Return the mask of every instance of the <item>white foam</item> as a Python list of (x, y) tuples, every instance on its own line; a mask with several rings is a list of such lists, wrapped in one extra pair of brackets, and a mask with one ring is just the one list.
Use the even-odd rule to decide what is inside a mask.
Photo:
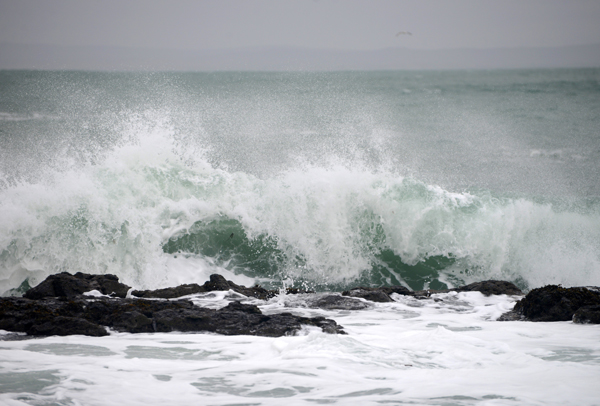
[(110, 297), (109, 295), (105, 295), (100, 292), (101, 291), (95, 290), (91, 290), (91, 291), (85, 292), (82, 294), (86, 296), (97, 297)]
[[(0, 294), (17, 287), (27, 278), (32, 286), (48, 275), (61, 271), (117, 274), (122, 281), (138, 288), (158, 288), (183, 283), (203, 283), (211, 273), (219, 272), (234, 280), (241, 271), (252, 276), (253, 269), (242, 269), (199, 255), (175, 256), (163, 253), (163, 244), (186, 233), (196, 222), (217, 219), (236, 219), (250, 239), (269, 235), (287, 260), (278, 271), (282, 278), (334, 284), (350, 283), (372, 268), (381, 249), (390, 250), (407, 265), (416, 265), (434, 256), (449, 257), (456, 262), (443, 271), (438, 280), (452, 284), (487, 279), (519, 280), (532, 287), (555, 282), (568, 286), (600, 284), (600, 214), (596, 211), (559, 211), (549, 204), (539, 204), (527, 199), (498, 199), (484, 193), (457, 193), (382, 169), (378, 170), (332, 158), (327, 165), (300, 164), (261, 179), (248, 173), (222, 170), (211, 165), (200, 148), (182, 143), (167, 114), (150, 111), (127, 114), (115, 125), (122, 139), (97, 163), (51, 171), (38, 183), (18, 183), (0, 190), (0, 244), (1, 260)], [(401, 272), (384, 264), (401, 284), (407, 284)], [(387, 133), (374, 131), (373, 138), (385, 138)]]
[[(117, 333), (101, 338), (74, 336), (21, 341), (1, 341), (0, 402), (18, 401), (96, 405), (114, 404), (143, 405), (246, 404), (279, 405), (283, 401), (290, 404), (313, 403), (360, 404), (399, 403), (431, 405), (453, 404), (468, 405), (595, 405), (600, 394), (597, 383), (600, 372), (600, 346), (597, 339), (600, 325), (576, 325), (570, 322), (540, 323), (493, 321), (499, 313), (511, 308), (517, 298), (504, 296), (486, 297), (477, 292), (437, 294), (426, 300), (395, 296), (400, 302), (376, 304), (371, 310), (349, 312), (287, 307), (283, 310), (310, 316), (321, 315), (334, 319), (345, 328), (349, 335), (328, 335), (314, 329), (305, 329), (298, 336), (274, 338), (204, 334), (132, 334)], [(226, 292), (204, 297), (198, 295), (193, 301), (213, 306), (225, 299)], [(261, 306), (266, 313), (276, 311), (281, 302), (275, 299)], [(21, 382), (12, 387), (6, 382)]]

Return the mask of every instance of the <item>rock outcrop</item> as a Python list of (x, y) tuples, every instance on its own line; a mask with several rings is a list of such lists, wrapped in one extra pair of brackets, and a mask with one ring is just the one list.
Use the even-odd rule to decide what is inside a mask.
[[(581, 320), (577, 322), (593, 323), (597, 320), (596, 311), (596, 306), (600, 305), (600, 292), (595, 288), (580, 287), (564, 288), (559, 285), (549, 285), (531, 290), (525, 297), (517, 302), (512, 311), (504, 314), (498, 319), (502, 321), (515, 320), (540, 321), (560, 321)], [(574, 316), (581, 308), (581, 311), (575, 319)], [(588, 306), (592, 306), (591, 310)]]
[(342, 295), (345, 296), (363, 298), (370, 301), (377, 302), (393, 302), (390, 296), (393, 292), (402, 295), (411, 295), (413, 292), (404, 287), (400, 286), (396, 286), (394, 287), (381, 287), (377, 288), (363, 287), (359, 287), (355, 288), (342, 292)]
[(316, 296), (307, 300), (308, 307), (314, 308), (318, 308), (326, 310), (361, 310), (373, 307), (373, 305), (361, 300), (338, 295), (324, 295), (320, 296)]
[(116, 297), (125, 298), (130, 287), (124, 284), (120, 283), (117, 276), (109, 274), (101, 275), (96, 275), (86, 274), (79, 272), (73, 275), (63, 271), (62, 273), (51, 275), (38, 285), (28, 290), (24, 295), (25, 298), (32, 299), (39, 299), (53, 297), (65, 297), (70, 298), (94, 290), (101, 292), (102, 294)]
[[(0, 329), (37, 336), (78, 334), (93, 336), (109, 335), (109, 329), (119, 332), (142, 333), (181, 331), (186, 332), (209, 332), (227, 335), (281, 336), (294, 334), (304, 326), (313, 326), (332, 334), (345, 334), (342, 327), (332, 320), (321, 317), (302, 317), (287, 312), (264, 315), (258, 306), (234, 301), (220, 309), (203, 308), (187, 300), (170, 300), (197, 293), (232, 290), (244, 296), (266, 300), (275, 296), (280, 292), (256, 286), (248, 288), (226, 280), (223, 276), (214, 274), (204, 285), (192, 284), (157, 290), (134, 291), (128, 296), (132, 289), (118, 280), (115, 275), (92, 275), (80, 273), (74, 275), (64, 272), (49, 277), (37, 286), (27, 291), (22, 298), (10, 297), (0, 298)], [(533, 290), (517, 303), (512, 311), (503, 315), (499, 320), (555, 321), (572, 320), (577, 323), (600, 323), (600, 290), (596, 288), (563, 288), (554, 284)], [(486, 295), (523, 295), (513, 283), (493, 280), (473, 283), (459, 288), (442, 290), (411, 291), (403, 287), (356, 287), (340, 294), (327, 294), (307, 295), (305, 306), (329, 310), (359, 310), (373, 307), (373, 302), (392, 302), (393, 293), (424, 299), (436, 293), (478, 291)], [(95, 290), (101, 292), (104, 296), (87, 296), (83, 294)], [(288, 293), (310, 293), (295, 289), (287, 289)]]
[(317, 326), (327, 333), (344, 334), (343, 329), (332, 320), (321, 317), (306, 318), (287, 313), (266, 315), (255, 305), (232, 302), (225, 307), (218, 310), (200, 307), (187, 300), (169, 301), (136, 299), (100, 298), (86, 298), (81, 296), (74, 298), (48, 298), (36, 300), (12, 297), (0, 298), (0, 329), (18, 332), (24, 332), (30, 335), (76, 335), (103, 336), (108, 334), (105, 326), (119, 332), (140, 333), (181, 331), (186, 332), (210, 332), (227, 335), (251, 335), (275, 337), (294, 334), (304, 326)]
[(523, 292), (515, 285), (509, 282), (504, 281), (488, 280), (489, 281), (476, 282), (462, 287), (440, 290), (431, 290), (411, 291), (406, 288), (401, 286), (372, 288), (368, 287), (358, 287), (343, 292), (342, 295), (347, 296), (364, 298), (364, 299), (375, 302), (391, 302), (394, 300), (389, 296), (393, 293), (401, 295), (412, 296), (419, 298), (426, 298), (437, 293), (461, 292), (478, 291), (486, 296), (506, 294), (507, 295), (523, 295)]
[(517, 286), (510, 282), (504, 281), (490, 280), (485, 281), (477, 282), (455, 289), (450, 289), (459, 292), (480, 291), (484, 296), (498, 295), (522, 295), (524, 294)]
[(600, 305), (594, 305), (592, 306), (588, 306), (580, 307), (574, 314), (572, 319), (574, 323), (583, 324), (600, 324)]
[[(120, 332), (140, 333), (181, 331), (186, 332), (210, 332), (228, 335), (280, 336), (293, 334), (305, 326), (314, 326), (329, 334), (345, 334), (342, 328), (333, 321), (322, 317), (302, 317), (287, 313), (266, 315), (255, 305), (232, 302), (225, 307), (217, 310), (197, 306), (186, 300), (152, 300), (125, 298), (130, 287), (118, 282), (117, 276), (62, 273), (50, 276), (37, 286), (26, 292), (23, 298), (10, 297), (0, 298), (0, 329), (17, 332), (24, 332), (30, 335), (75, 335), (103, 336), (109, 334), (107, 328)], [(173, 288), (140, 292), (151, 297), (173, 298), (194, 293), (230, 289), (247, 296), (267, 298), (269, 291), (259, 287), (248, 288), (234, 284), (219, 275), (212, 275), (209, 281), (203, 285), (184, 285)], [(90, 297), (82, 294), (94, 290), (113, 297)]]
[[(226, 280), (223, 276), (216, 274), (212, 274), (209, 280), (202, 285), (194, 284), (188, 284), (175, 287), (153, 290), (146, 290), (142, 291), (134, 290), (132, 293), (133, 296), (143, 298), (162, 298), (167, 299), (176, 298), (192, 294), (214, 291), (225, 291), (232, 290), (245, 296), (257, 298), (263, 300), (267, 300), (279, 294), (278, 290), (268, 290), (258, 286), (250, 287), (250, 288), (236, 284), (231, 281)], [(313, 293), (301, 290), (293, 288), (289, 288), (286, 290), (288, 294)]]

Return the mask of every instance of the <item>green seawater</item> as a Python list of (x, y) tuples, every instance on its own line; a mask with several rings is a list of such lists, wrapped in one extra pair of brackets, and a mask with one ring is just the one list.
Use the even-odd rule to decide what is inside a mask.
[(525, 289), (545, 284), (600, 285), (600, 145), (598, 131), (600, 104), (600, 69), (565, 69), (561, 70), (344, 72), (282, 72), (154, 73), (0, 71), (0, 292), (15, 295), (55, 272), (113, 273), (138, 287), (159, 287), (183, 273), (194, 260), (202, 261), (197, 275), (224, 270), (250, 277), (268, 287), (288, 285), (328, 290), (364, 284), (438, 288), (491, 278), (511, 280)]

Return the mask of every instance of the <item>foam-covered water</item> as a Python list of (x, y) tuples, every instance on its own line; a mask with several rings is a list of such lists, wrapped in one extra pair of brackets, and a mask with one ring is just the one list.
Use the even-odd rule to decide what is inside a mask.
[[(279, 288), (285, 285), (328, 291), (359, 285), (404, 285), (413, 289), (450, 287), (487, 279), (505, 279), (528, 289), (555, 282), (567, 286), (600, 285), (600, 150), (599, 133), (600, 69), (575, 70), (456, 72), (270, 73), (190, 73), (0, 72), (0, 294), (17, 295), (58, 271), (116, 274), (125, 283), (140, 289), (204, 282), (215, 272), (239, 284)], [(113, 334), (102, 338), (72, 336), (0, 342), (0, 403), (9, 405), (204, 404), (218, 405), (341, 404), (486, 405), (596, 405), (600, 396), (597, 383), (600, 376), (598, 326), (551, 323), (495, 322), (500, 314), (511, 309), (518, 297), (486, 297), (475, 292), (437, 295), (423, 301), (395, 295), (395, 301), (352, 312), (309, 309), (304, 296), (280, 296), (265, 302), (248, 298), (266, 313), (283, 311), (333, 318), (349, 335), (335, 336), (309, 329), (294, 337), (229, 337), (210, 334)], [(196, 304), (217, 308), (235, 298), (223, 291), (191, 297)]]
[[(100, 338), (76, 336), (0, 342), (0, 402), (9, 405), (161, 405), (165, 403), (183, 405), (222, 405), (241, 404), (262, 405), (299, 404), (373, 405), (384, 404), (438, 405), (596, 405), (600, 392), (597, 384), (600, 374), (600, 348), (598, 344), (598, 326), (573, 324), (569, 322), (548, 323), (494, 322), (495, 318), (512, 307), (516, 298), (504, 296), (485, 297), (478, 292), (437, 294), (426, 300), (395, 296), (396, 302), (374, 304), (372, 309), (360, 311), (328, 311), (305, 308), (303, 296), (276, 297), (268, 302), (255, 301), (265, 313), (286, 310), (308, 316), (322, 315), (334, 319), (345, 327), (349, 335), (329, 335), (309, 328), (297, 336), (275, 338), (182, 333), (118, 334)], [(218, 307), (226, 304), (226, 291), (191, 297), (199, 305)]]

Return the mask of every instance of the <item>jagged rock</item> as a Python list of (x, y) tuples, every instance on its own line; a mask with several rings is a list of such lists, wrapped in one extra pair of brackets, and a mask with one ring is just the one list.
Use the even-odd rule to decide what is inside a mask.
[(107, 320), (108, 324), (112, 325), (117, 331), (124, 331), (134, 333), (150, 332), (157, 331), (155, 324), (156, 322), (152, 317), (151, 313), (149, 317), (142, 313), (136, 310), (131, 311), (126, 311), (117, 315), (114, 320)]
[(520, 289), (510, 282), (503, 281), (487, 280), (489, 281), (476, 282), (462, 287), (440, 290), (429, 290), (413, 291), (401, 286), (372, 288), (368, 287), (359, 287), (351, 289), (342, 293), (345, 296), (358, 297), (375, 302), (389, 302), (393, 301), (390, 296), (393, 293), (413, 296), (419, 299), (429, 298), (433, 294), (440, 293), (459, 292), (478, 291), (486, 296), (506, 294), (507, 295), (522, 295), (523, 293)]
[(574, 323), (583, 324), (600, 324), (600, 305), (595, 305), (593, 306), (585, 306), (578, 309), (574, 314), (572, 319)]
[(140, 291), (136, 290), (132, 291), (132, 296), (143, 298), (157, 298), (170, 299), (198, 293), (202, 293), (206, 292), (205, 288), (197, 284), (185, 284), (175, 287), (171, 287), (162, 289), (152, 290), (148, 290)]
[(264, 315), (257, 306), (233, 302), (219, 310), (199, 307), (186, 300), (164, 301), (137, 299), (97, 298), (91, 299), (80, 296), (69, 300), (62, 298), (48, 298), (37, 300), (9, 297), (0, 299), (0, 329), (18, 332), (24, 332), (30, 335), (66, 335), (77, 334), (100, 336), (108, 334), (104, 326), (109, 327), (117, 331), (134, 333), (179, 331), (188, 332), (212, 332), (228, 335), (237, 335), (280, 336), (293, 334), (306, 325), (318, 326), (326, 333), (346, 334), (334, 321), (322, 317), (310, 318), (302, 317), (287, 313)]
[(353, 289), (349, 291), (345, 291), (341, 294), (344, 296), (348, 296), (362, 298), (374, 302), (391, 302), (393, 301), (388, 294), (380, 290), (372, 289), (374, 290), (368, 290), (360, 288), (356, 289)]
[(376, 288), (364, 287), (359, 287), (355, 288), (342, 292), (342, 296), (346, 296), (364, 298), (364, 299), (375, 302), (391, 302), (393, 301), (390, 296), (393, 293), (404, 295), (411, 295), (412, 293), (410, 290), (402, 286), (394, 286), (392, 287), (380, 287)]
[(523, 293), (517, 286), (510, 282), (493, 280), (488, 280), (486, 281), (476, 282), (462, 287), (440, 290), (424, 290), (412, 292), (410, 294), (418, 298), (426, 298), (432, 296), (430, 294), (456, 292), (465, 292), (476, 291), (480, 292), (486, 296), (506, 294), (507, 295), (523, 295)]
[(191, 294), (208, 292), (213, 291), (225, 291), (232, 290), (245, 296), (266, 300), (277, 295), (278, 291), (273, 291), (267, 290), (259, 286), (249, 288), (239, 285), (227, 280), (223, 276), (216, 274), (212, 274), (209, 281), (205, 282), (202, 286), (196, 284), (182, 285), (177, 287), (161, 289), (157, 290), (133, 291), (131, 295), (142, 298), (175, 298)]
[(361, 310), (366, 309), (373, 306), (363, 301), (344, 296), (334, 295), (327, 295), (314, 298), (307, 300), (307, 306), (314, 308), (318, 308), (326, 310)]
[(101, 275), (92, 275), (79, 272), (74, 275), (65, 272), (48, 276), (43, 282), (26, 292), (23, 297), (30, 299), (39, 299), (53, 297), (64, 297), (71, 298), (93, 290), (99, 290), (102, 294), (125, 298), (130, 287), (119, 282), (117, 276), (109, 274)]
[(556, 285), (548, 285), (543, 287), (532, 290), (522, 299), (516, 303), (514, 309), (508, 314), (503, 315), (499, 320), (515, 319), (519, 317), (524, 320), (533, 321), (567, 321), (572, 320), (575, 313), (582, 307), (600, 305), (600, 292), (583, 287), (564, 288)]
[(457, 292), (478, 291), (486, 296), (495, 295), (523, 295), (523, 293), (517, 286), (510, 282), (504, 281), (490, 280), (485, 281), (477, 282), (452, 290), (456, 290)]
[(104, 336), (108, 334), (105, 328), (82, 317), (84, 306), (81, 300), (69, 301), (64, 299), (49, 298), (37, 300), (12, 297), (8, 298), (0, 298), (0, 329), (17, 332), (24, 332), (30, 335), (77, 335)]
[[(120, 283), (115, 275), (98, 275), (61, 273), (49, 277), (42, 283), (26, 292), (23, 298), (0, 298), (0, 329), (34, 335), (63, 335), (78, 334), (101, 336), (108, 334), (106, 327), (122, 332), (138, 333), (179, 331), (192, 332), (203, 331), (229, 335), (242, 334), (266, 336), (277, 336), (293, 334), (305, 325), (317, 326), (327, 333), (345, 334), (342, 328), (333, 321), (322, 317), (306, 318), (287, 313), (264, 315), (257, 306), (233, 302), (224, 308), (218, 310), (200, 307), (187, 300), (161, 300), (125, 299), (130, 287)], [(366, 301), (389, 302), (392, 293), (417, 297), (428, 297), (433, 293), (456, 291), (479, 291), (486, 295), (497, 294), (521, 294), (520, 290), (510, 283), (501, 281), (483, 281), (455, 289), (412, 292), (402, 286), (374, 288), (358, 287), (339, 294), (309, 296), (305, 303), (309, 307), (330, 310), (360, 310), (374, 306)], [(138, 297), (171, 299), (196, 293), (232, 290), (243, 295), (266, 300), (280, 293), (257, 286), (249, 288), (234, 283), (214, 273), (204, 285), (192, 284), (151, 291), (134, 291), (133, 295)], [(576, 300), (571, 297), (560, 299), (561, 304), (577, 301), (577, 307), (598, 304), (587, 299), (592, 296), (600, 298), (600, 291), (583, 288), (572, 288), (577, 290)], [(597, 308), (583, 309), (577, 319), (581, 322), (597, 322)], [(532, 305), (515, 306), (514, 319), (530, 318), (528, 310)], [(81, 295), (93, 289), (114, 297), (89, 298)], [(287, 293), (309, 293), (301, 290), (288, 288)]]
[(75, 335), (100, 336), (108, 335), (106, 329), (102, 326), (90, 322), (81, 318), (59, 316), (42, 324), (33, 324), (30, 329), (27, 330), (28, 335), (41, 336), (45, 336), (56, 335), (60, 336)]
[(513, 311), (509, 311), (509, 312), (504, 313), (496, 320), (499, 321), (524, 321), (526, 320), (524, 316), (519, 313)]
[(218, 310), (204, 309), (200, 312), (194, 309), (165, 310), (157, 313), (156, 318), (157, 331), (209, 331), (226, 335), (252, 335), (276, 337), (292, 334), (301, 329), (303, 325), (312, 325), (320, 328), (325, 332), (330, 333), (345, 334), (340, 326), (333, 321), (322, 317), (312, 318), (307, 318), (296, 316), (290, 313), (281, 313), (269, 315), (264, 315), (257, 306), (232, 302), (227, 307)]

